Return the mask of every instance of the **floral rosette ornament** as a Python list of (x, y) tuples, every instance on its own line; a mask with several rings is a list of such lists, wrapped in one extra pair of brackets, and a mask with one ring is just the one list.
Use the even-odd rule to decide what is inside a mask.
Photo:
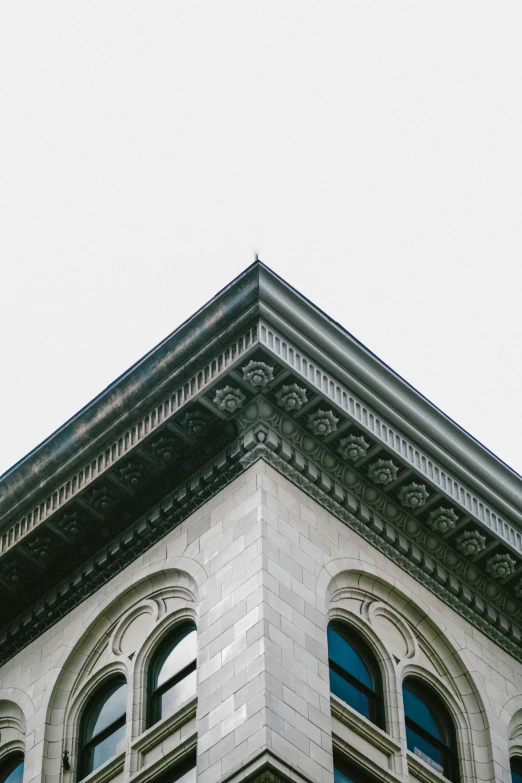
[(404, 507), (415, 510), (425, 504), (429, 496), (427, 489), (423, 484), (411, 483), (400, 490), (399, 495), (399, 499)]
[(190, 436), (197, 438), (201, 437), (206, 431), (208, 427), (208, 419), (204, 414), (198, 411), (186, 414), (183, 420), (183, 426)]
[(316, 435), (324, 438), (337, 430), (338, 418), (334, 416), (333, 411), (318, 410), (308, 417), (308, 426), (314, 433)]
[(227, 385), (221, 389), (217, 390), (216, 394), (213, 401), (216, 406), (222, 411), (228, 413), (233, 413), (244, 405), (246, 398), (245, 394), (239, 389)]
[(338, 450), (341, 456), (345, 459), (347, 459), (353, 462), (365, 456), (370, 446), (362, 436), (349, 435), (340, 441)]
[(276, 394), (276, 399), (279, 406), (288, 412), (292, 412), (300, 410), (307, 401), (306, 390), (300, 387), (296, 384), (284, 385)]
[(428, 518), (428, 523), (434, 531), (444, 534), (453, 529), (458, 521), (458, 516), (452, 509), (448, 509), (441, 506), (430, 512)]
[(456, 545), (458, 550), (463, 554), (467, 556), (474, 556), (480, 553), (486, 546), (486, 538), (477, 531), (467, 531), (460, 535), (457, 539)]
[(516, 560), (507, 554), (496, 554), (487, 561), (486, 568), (487, 572), (496, 579), (503, 579), (508, 576), (509, 576), (514, 572), (516, 565)]
[(245, 380), (255, 387), (259, 389), (266, 387), (273, 379), (274, 376), (272, 367), (263, 362), (257, 361), (250, 361), (247, 365), (242, 368), (243, 376)]
[(398, 472), (398, 467), (390, 460), (384, 460), (380, 459), (370, 465), (368, 472), (369, 478), (376, 484), (386, 486), (396, 479)]

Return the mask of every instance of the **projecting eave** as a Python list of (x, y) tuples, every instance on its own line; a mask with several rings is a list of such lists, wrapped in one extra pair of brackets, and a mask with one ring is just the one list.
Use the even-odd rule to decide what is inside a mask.
[(0, 477), (1, 519), (22, 497), (26, 502), (36, 486), (45, 495), (49, 479), (56, 480), (82, 460), (116, 429), (124, 426), (154, 402), (172, 382), (173, 376), (187, 375), (212, 352), (216, 351), (258, 313), (298, 347), (353, 390), (375, 411), (439, 460), (444, 467), (517, 521), (522, 529), (522, 478), (454, 422), (350, 334), (263, 264), (256, 261), (195, 314), (148, 353), (52, 435)]
[(266, 461), (500, 644), (522, 660), (522, 479), (441, 412), (336, 323), (261, 263), (255, 263), (0, 480), (0, 588), (17, 598), (0, 606), (0, 646), (7, 657), (115, 574), (257, 459)]
[(260, 314), (327, 370), (342, 380), (374, 410), (435, 457), (451, 472), (483, 494), (487, 494), (490, 501), (517, 520), (522, 531), (522, 477), (451, 419), (348, 332), (266, 267), (260, 267)]

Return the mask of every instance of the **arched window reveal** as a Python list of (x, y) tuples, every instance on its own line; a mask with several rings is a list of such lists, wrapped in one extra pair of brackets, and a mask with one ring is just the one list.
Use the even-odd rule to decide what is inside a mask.
[(124, 749), (126, 714), (126, 702), (127, 694), (126, 681), (122, 676), (110, 680), (96, 693), (84, 712), (80, 732), (80, 739), (81, 745), (80, 752), (79, 779), (87, 775)]
[(0, 766), (0, 783), (22, 783), (24, 771), (24, 757), (20, 754), (15, 754), (8, 757)]
[(330, 684), (332, 693), (377, 725), (383, 728), (382, 689), (382, 682), (379, 667), (376, 659), (368, 646), (358, 635), (345, 625), (336, 623), (328, 627), (328, 644), (330, 675)]
[(414, 678), (407, 678), (404, 683), (403, 690), (404, 705), (406, 724), (407, 746), (410, 751), (455, 783), (458, 783), (458, 759), (456, 749), (456, 738), (453, 718), (440, 698), (431, 688), (421, 681)]
[(183, 703), (196, 694), (196, 677), (197, 633), (194, 625), (185, 625), (168, 638), (158, 650), (151, 663), (149, 674), (149, 727), (161, 719), (171, 714)]

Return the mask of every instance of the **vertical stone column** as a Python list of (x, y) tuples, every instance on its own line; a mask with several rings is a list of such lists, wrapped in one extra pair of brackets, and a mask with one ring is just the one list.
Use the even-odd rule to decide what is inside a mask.
[(296, 513), (297, 501), (286, 493), (282, 498), (275, 472), (261, 461), (244, 474), (243, 487), (236, 480), (223, 494), (222, 501), (212, 510), (210, 528), (200, 539), (201, 557), (210, 579), (203, 587), (199, 623), (198, 704), (198, 783), (216, 783), (224, 778), (241, 779), (247, 774), (268, 765), (297, 781), (331, 782), (333, 778), (329, 684), (326, 642), (326, 614), (316, 605), (315, 584), (317, 567), (307, 547), (301, 525), (308, 526)]

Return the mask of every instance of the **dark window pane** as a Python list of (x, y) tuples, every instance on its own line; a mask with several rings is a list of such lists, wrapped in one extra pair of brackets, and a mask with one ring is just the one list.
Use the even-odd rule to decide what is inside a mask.
[(124, 744), (126, 727), (124, 725), (117, 729), (110, 735), (90, 749), (90, 763), (87, 770), (92, 771), (96, 769), (118, 753), (124, 750), (125, 746)]
[(196, 767), (193, 768), (186, 772), (182, 777), (172, 779), (179, 783), (196, 783)]
[(419, 735), (415, 730), (408, 726), (406, 727), (407, 739), (407, 746), (410, 751), (421, 758), (423, 754), (440, 766), (443, 770), (445, 761), (443, 752), (433, 744)]
[(522, 759), (516, 756), (511, 762), (511, 773), (512, 783), (522, 783)]
[(369, 670), (356, 650), (350, 645), (348, 641), (344, 638), (332, 628), (328, 628), (328, 646), (329, 658), (339, 666), (348, 671), (351, 675), (369, 688), (374, 690), (373, 682)]
[(197, 658), (197, 633), (194, 629), (178, 642), (168, 655), (161, 668), (156, 681), (156, 687), (160, 686), (175, 675)]
[(3, 783), (22, 783), (24, 768), (24, 762), (20, 761), (9, 773), (5, 773), (8, 775), (5, 778), (0, 772), (0, 780)]
[(369, 698), (352, 684), (346, 680), (332, 669), (330, 669), (330, 687), (332, 692), (339, 698), (348, 704), (354, 709), (366, 717), (370, 719), (370, 709)]
[(126, 713), (126, 683), (118, 681), (113, 685), (112, 690), (105, 691), (104, 694), (94, 705), (88, 716), (85, 728), (85, 740), (87, 741), (97, 735)]
[(196, 693), (196, 670), (192, 672), (161, 695), (161, 718), (171, 714), (184, 702), (193, 697)]
[(439, 724), (433, 712), (428, 706), (424, 700), (414, 693), (405, 685), (403, 691), (405, 715), (432, 736), (444, 742), (446, 738), (441, 735)]
[(334, 767), (334, 783), (354, 783), (353, 779), (340, 770)]

